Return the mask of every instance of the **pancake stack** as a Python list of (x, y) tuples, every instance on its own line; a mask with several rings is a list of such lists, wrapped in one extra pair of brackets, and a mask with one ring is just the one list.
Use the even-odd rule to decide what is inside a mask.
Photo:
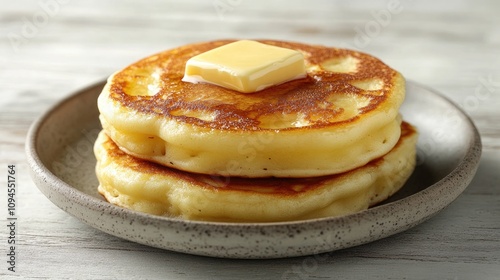
[(345, 215), (363, 210), (384, 200), (402, 187), (415, 167), (417, 133), (415, 128), (402, 120), (399, 110), (405, 95), (405, 83), (402, 75), (372, 56), (355, 51), (289, 42), (265, 40), (260, 43), (301, 51), (305, 59), (307, 76), (251, 93), (244, 93), (207, 83), (196, 84), (182, 81), (186, 63), (191, 57), (233, 42), (228, 40), (193, 44), (162, 52), (139, 61), (112, 75), (98, 98), (98, 106), (103, 129), (95, 143), (96, 173), (100, 184), (97, 190), (111, 203), (142, 212), (190, 220), (237, 222), (276, 222)]

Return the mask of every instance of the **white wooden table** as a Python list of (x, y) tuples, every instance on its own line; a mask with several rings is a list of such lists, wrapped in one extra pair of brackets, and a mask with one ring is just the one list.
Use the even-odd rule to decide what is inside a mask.
[[(254, 1), (242, 0), (176, 1), (98, 1), (38, 0), (34, 1), (4, 1), (0, 9), (0, 217), (0, 279), (38, 278), (57, 279), (81, 278), (86, 279), (320, 279), (500, 279), (500, 50), (500, 1), (416, 1), (398, 0), (376, 1)], [(481, 133), (484, 149), (477, 176), (465, 192), (452, 204), (429, 221), (398, 235), (366, 245), (326, 254), (316, 258), (309, 257), (269, 260), (225, 260), (180, 254), (131, 243), (98, 231), (82, 223), (55, 206), (39, 192), (30, 177), (24, 154), (25, 137), (30, 124), (46, 109), (75, 90), (103, 79), (115, 71), (149, 54), (188, 43), (222, 38), (269, 38), (354, 48), (377, 56), (412, 80), (436, 89), (453, 100), (471, 116)], [(15, 272), (9, 271), (10, 237), (7, 188), (8, 165), (16, 165), (16, 192)]]

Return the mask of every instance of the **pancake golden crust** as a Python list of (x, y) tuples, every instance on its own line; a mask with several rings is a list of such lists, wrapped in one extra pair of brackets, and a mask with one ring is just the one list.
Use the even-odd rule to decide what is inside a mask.
[(255, 93), (245, 94), (210, 84), (181, 82), (184, 73), (185, 63), (190, 57), (233, 41), (227, 40), (188, 45), (154, 55), (139, 61), (112, 75), (98, 99), (101, 123), (106, 132), (121, 149), (130, 155), (186, 171), (213, 175), (251, 177), (307, 177), (337, 174), (359, 167), (391, 150), (399, 139), (401, 118), (398, 111), (405, 95), (405, 80), (399, 73), (372, 56), (355, 51), (294, 43), (264, 40), (263, 43), (299, 50), (304, 54), (307, 71), (307, 77), (271, 87)]
[[(308, 70), (307, 78), (292, 81), (251, 94), (238, 94), (232, 90), (209, 84), (194, 84), (182, 82), (186, 61), (193, 56), (233, 41), (228, 40), (189, 45), (157, 54), (137, 62), (116, 74), (110, 81), (110, 97), (124, 106), (142, 113), (158, 115), (180, 122), (207, 128), (222, 130), (250, 131), (274, 129), (289, 130), (301, 130), (331, 126), (340, 127), (347, 123), (355, 122), (360, 116), (380, 107), (383, 102), (399, 103), (402, 99), (398, 97), (402, 79), (398, 72), (392, 69), (379, 60), (369, 55), (355, 51), (279, 41), (261, 40), (262, 43), (298, 50), (304, 53)], [(295, 115), (301, 114), (303, 120), (307, 125), (277, 127), (265, 124), (276, 115)], [(359, 109), (359, 114), (345, 117), (344, 109), (334, 102), (341, 95), (346, 95), (364, 103)], [(140, 85), (135, 84), (137, 80), (149, 76), (156, 71), (160, 71), (158, 79), (158, 91), (151, 95), (143, 92), (149, 90)], [(199, 113), (209, 117), (200, 119)], [(369, 84), (370, 88), (364, 88), (362, 84)]]
[(269, 222), (295, 220), (344, 215), (360, 211), (381, 202), (401, 188), (415, 167), (417, 131), (410, 125), (403, 121), (401, 138), (392, 150), (384, 156), (374, 160), (364, 166), (341, 174), (310, 178), (261, 178), (253, 179), (220, 177), (186, 172), (162, 166), (133, 157), (125, 153), (102, 131), (99, 136), (94, 148), (97, 159), (96, 173), (100, 182), (99, 191), (108, 201), (117, 205), (148, 213), (194, 220), (237, 222)]

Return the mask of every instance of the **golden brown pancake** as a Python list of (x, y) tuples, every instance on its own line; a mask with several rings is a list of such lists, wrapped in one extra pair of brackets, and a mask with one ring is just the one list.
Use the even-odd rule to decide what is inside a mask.
[(345, 215), (363, 210), (384, 200), (401, 188), (414, 169), (415, 163), (417, 131), (410, 125), (403, 121), (401, 137), (391, 151), (361, 167), (336, 175), (307, 178), (253, 178), (221, 177), (192, 173), (166, 167), (131, 156), (121, 150), (104, 132), (100, 133), (94, 148), (97, 159), (96, 172), (100, 183), (99, 192), (111, 203), (142, 212), (191, 220), (237, 222), (270, 222), (296, 220)]
[(244, 94), (211, 84), (193, 84), (182, 81), (186, 61), (195, 55), (233, 41), (228, 40), (193, 44), (162, 52), (139, 61), (112, 75), (98, 100), (101, 122), (105, 131), (123, 151), (133, 156), (185, 171), (214, 175), (248, 177), (306, 177), (339, 174), (361, 166), (388, 153), (396, 144), (400, 136), (400, 118), (398, 111), (405, 94), (403, 76), (376, 58), (356, 51), (295, 43), (265, 40), (260, 42), (301, 51), (306, 59), (307, 77), (275, 86), (250, 94)]

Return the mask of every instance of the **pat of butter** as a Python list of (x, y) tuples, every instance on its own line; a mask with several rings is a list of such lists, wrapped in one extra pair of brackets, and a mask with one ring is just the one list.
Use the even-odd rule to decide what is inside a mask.
[(241, 40), (216, 48), (193, 57), (187, 61), (184, 76), (182, 80), (186, 82), (197, 83), (203, 82), (213, 84), (238, 91), (244, 93), (249, 93), (254, 92), (289, 81), (306, 77), (306, 71), (304, 58), (301, 52), (290, 49), (269, 45), (254, 41), (248, 40)]

